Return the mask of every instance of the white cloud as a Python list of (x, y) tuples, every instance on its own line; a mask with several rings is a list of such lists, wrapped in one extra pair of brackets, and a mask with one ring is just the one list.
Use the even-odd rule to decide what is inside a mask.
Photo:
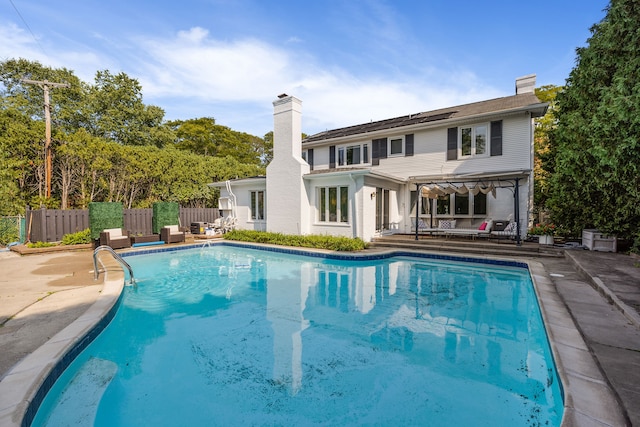
[(223, 40), (212, 37), (207, 29), (194, 27), (164, 38), (140, 36), (134, 39), (121, 40), (114, 36), (107, 39), (92, 38), (99, 43), (92, 47), (75, 41), (64, 47), (53, 43), (45, 47), (48, 55), (41, 52), (32, 36), (14, 25), (0, 26), (0, 57), (8, 58), (21, 56), (54, 67), (70, 68), (83, 80), (91, 82), (97, 70), (108, 69), (113, 72), (123, 71), (140, 81), (146, 102), (164, 108), (170, 118), (216, 117), (217, 122), (239, 131), (262, 135), (272, 129), (272, 101), (283, 91), (303, 100), (303, 131), (309, 134), (325, 130), (501, 96), (496, 89), (484, 86), (474, 74), (466, 70), (440, 69), (423, 64), (419, 72), (414, 68), (412, 74), (376, 75), (365, 69), (361, 75), (302, 50), (306, 44), (285, 42), (283, 48), (254, 38)]
[[(467, 71), (429, 69), (419, 76), (398, 75), (395, 79), (376, 77), (359, 77), (335, 65), (322, 66), (319, 59), (305, 52), (284, 49), (255, 39), (224, 41), (212, 39), (206, 30), (197, 27), (187, 31), (179, 32), (175, 38), (166, 40), (146, 39), (140, 43), (149, 56), (140, 79), (147, 96), (164, 98), (168, 97), (197, 98), (210, 103), (226, 103), (230, 106), (223, 116), (232, 116), (234, 105), (250, 103), (263, 113), (256, 115), (270, 118), (271, 102), (280, 93), (285, 92), (302, 99), (305, 132), (314, 133), (325, 129), (346, 126), (500, 96), (497, 90), (483, 86), (475, 75)], [(272, 123), (264, 123), (261, 131), (240, 129), (260, 135), (270, 129)], [(240, 116), (246, 117), (246, 109), (238, 107)], [(252, 123), (245, 126), (252, 128), (261, 124)], [(203, 116), (212, 114), (203, 111)]]

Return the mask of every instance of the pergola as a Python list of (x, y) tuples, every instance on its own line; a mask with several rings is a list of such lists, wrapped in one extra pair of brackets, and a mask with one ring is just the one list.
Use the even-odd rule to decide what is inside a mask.
[[(521, 180), (531, 177), (532, 172), (528, 170), (521, 170), (495, 174), (487, 174), (479, 173), (450, 176), (420, 176), (412, 177), (408, 180), (416, 186), (417, 197), (416, 198), (415, 239), (418, 240), (419, 234), (418, 226), (419, 222), (420, 202), (422, 197), (433, 199), (449, 194), (466, 194), (470, 193), (475, 195), (480, 193), (487, 194), (492, 193), (495, 198), (497, 188), (506, 188), (511, 190), (514, 201), (513, 214), (516, 225), (516, 244), (521, 246), (520, 201), (520, 190)], [(433, 227), (434, 208), (430, 208), (430, 227)]]

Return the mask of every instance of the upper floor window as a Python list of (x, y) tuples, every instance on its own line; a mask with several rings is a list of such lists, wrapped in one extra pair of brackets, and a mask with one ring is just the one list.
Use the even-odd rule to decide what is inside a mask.
[(502, 121), (500, 120), (488, 123), (457, 127), (447, 128), (446, 160), (455, 160), (475, 157), (494, 156), (503, 156), (503, 136)]
[(365, 164), (369, 163), (369, 148), (368, 144), (358, 145), (342, 146), (337, 148), (338, 154), (338, 166)]
[(402, 137), (394, 137), (389, 139), (389, 144), (388, 148), (389, 156), (400, 156), (404, 155), (404, 138)]
[(487, 155), (488, 126), (485, 124), (478, 125), (460, 128), (460, 139), (459, 148), (461, 157), (474, 156), (483, 156)]

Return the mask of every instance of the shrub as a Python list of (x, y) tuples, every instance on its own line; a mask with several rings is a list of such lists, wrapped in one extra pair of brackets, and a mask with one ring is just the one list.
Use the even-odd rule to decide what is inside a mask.
[(535, 226), (530, 229), (528, 234), (531, 235), (555, 235), (556, 233), (556, 226), (553, 224), (536, 224)]
[(56, 246), (56, 244), (55, 243), (45, 242), (37, 241), (39, 242), (33, 242), (29, 243), (28, 242), (26, 246), (29, 248), (44, 248)]
[(0, 218), (0, 245), (6, 246), (8, 244), (19, 240), (19, 228), (17, 227), (14, 219), (6, 218)]
[(67, 234), (63, 236), (62, 241), (61, 240), (62, 245), (73, 245), (91, 243), (91, 230), (88, 228), (79, 232)]
[(358, 238), (353, 238), (323, 235), (288, 235), (277, 233), (247, 230), (234, 230), (225, 234), (224, 238), (229, 240), (280, 245), (287, 246), (312, 248), (339, 251), (354, 251), (366, 249), (366, 243)]

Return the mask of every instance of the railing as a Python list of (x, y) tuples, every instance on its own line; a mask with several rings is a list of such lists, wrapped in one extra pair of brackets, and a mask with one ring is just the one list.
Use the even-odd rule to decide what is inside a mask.
[(134, 285), (136, 284), (131, 266), (119, 255), (109, 246), (101, 245), (94, 250), (93, 258), (94, 266), (94, 280), (98, 280), (99, 274), (97, 255), (100, 251), (106, 251), (113, 255), (114, 259), (119, 262), (122, 266), (128, 270), (130, 277), (129, 283)]

